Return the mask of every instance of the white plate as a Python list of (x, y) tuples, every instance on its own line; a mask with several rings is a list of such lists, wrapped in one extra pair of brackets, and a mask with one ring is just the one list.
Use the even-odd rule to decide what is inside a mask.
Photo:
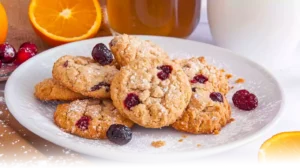
[[(55, 109), (55, 104), (47, 104), (37, 100), (33, 95), (35, 83), (36, 84), (46, 78), (51, 77), (51, 72), (53, 64), (58, 58), (66, 54), (73, 55), (90, 55), (92, 49), (95, 44), (100, 42), (108, 44), (112, 37), (104, 37), (77, 42), (57, 47), (42, 53), (23, 64), (11, 75), (6, 85), (5, 93), (7, 106), (16, 119), (24, 126), (36, 134), (56, 144), (73, 150), (81, 153), (104, 158), (129, 161), (178, 160), (188, 159), (205, 156), (234, 148), (244, 144), (253, 140), (262, 134), (275, 124), (281, 113), (283, 105), (283, 93), (278, 83), (270, 73), (257, 64), (246, 59), (227, 50), (203, 43), (173, 38), (149, 36), (141, 36), (142, 38), (151, 40), (161, 46), (174, 57), (187, 58), (193, 56), (206, 56), (209, 62), (213, 63), (218, 66), (225, 69), (236, 77), (241, 77), (245, 79), (247, 83), (240, 85), (235, 85), (234, 89), (227, 95), (230, 102), (232, 104), (231, 98), (233, 93), (238, 89), (245, 88), (256, 94), (259, 100), (259, 105), (256, 110), (248, 112), (238, 110), (232, 105), (232, 111), (235, 121), (227, 126), (217, 135), (190, 135), (182, 142), (177, 142), (184, 133), (175, 131), (171, 128), (155, 129), (147, 129), (136, 127), (133, 130), (133, 138), (131, 142), (124, 146), (118, 146), (106, 140), (90, 140), (71, 135), (63, 132), (54, 124), (52, 116)], [(150, 145), (153, 140), (162, 140), (166, 141), (166, 146), (159, 148), (154, 148)], [(201, 143), (201, 147), (196, 146)]]

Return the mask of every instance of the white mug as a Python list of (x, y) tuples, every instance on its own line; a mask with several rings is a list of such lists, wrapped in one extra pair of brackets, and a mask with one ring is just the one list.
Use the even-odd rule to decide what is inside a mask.
[(292, 53), (296, 48), (300, 38), (300, 0), (208, 0), (208, 18), (212, 35), (216, 44), (222, 47), (230, 49), (243, 55), (263, 65), (269, 69), (278, 69), (289, 65), (293, 60)]

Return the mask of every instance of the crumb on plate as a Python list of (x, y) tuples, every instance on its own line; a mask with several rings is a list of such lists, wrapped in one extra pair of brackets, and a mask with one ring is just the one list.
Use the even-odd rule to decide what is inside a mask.
[(183, 142), (183, 139), (179, 139), (178, 142)]
[(233, 118), (232, 118), (227, 122), (230, 123), (234, 121), (236, 120)]
[(238, 84), (241, 83), (245, 83), (245, 80), (243, 78), (239, 78), (234, 82)]
[(185, 138), (189, 137), (187, 136), (189, 135), (184, 135), (184, 134), (180, 137)]
[(161, 148), (159, 147), (165, 146), (166, 142), (164, 141), (158, 140), (160, 141), (152, 141), (151, 145), (156, 148)]
[(218, 135), (220, 131), (218, 130), (214, 130), (213, 133), (214, 135)]
[(197, 147), (201, 147), (201, 144), (197, 144)]
[(204, 56), (201, 56), (200, 58), (200, 62), (203, 63), (205, 63), (206, 62)]
[(226, 78), (229, 79), (233, 77), (233, 75), (231, 74), (226, 74)]

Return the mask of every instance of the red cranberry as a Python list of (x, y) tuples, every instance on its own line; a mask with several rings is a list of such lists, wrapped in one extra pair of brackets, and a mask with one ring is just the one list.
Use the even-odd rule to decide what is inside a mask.
[(223, 97), (221, 93), (217, 92), (213, 92), (210, 94), (210, 98), (214, 101), (219, 102), (223, 102)]
[(63, 67), (67, 67), (68, 65), (68, 60), (64, 62)]
[(19, 65), (23, 63), (35, 55), (32, 51), (25, 48), (20, 48), (20, 49), (17, 54), (17, 57), (15, 61), (16, 64)]
[(95, 91), (101, 89), (103, 87), (105, 87), (106, 88), (106, 92), (109, 92), (110, 90), (110, 84), (109, 84), (105, 82), (100, 82), (100, 83), (96, 85), (91, 88), (91, 91)]
[(196, 92), (196, 88), (194, 86), (192, 89), (193, 92)]
[(173, 69), (172, 66), (168, 65), (163, 65), (157, 68), (160, 70), (161, 70), (166, 73), (169, 74), (171, 73)]
[(166, 73), (162, 71), (157, 74), (157, 75), (159, 79), (164, 80), (168, 79), (170, 74), (168, 73)]
[(89, 123), (91, 119), (89, 116), (82, 116), (76, 123), (75, 125), (80, 129), (83, 131), (88, 129)]
[(124, 145), (128, 143), (132, 138), (132, 132), (130, 128), (124, 125), (118, 124), (114, 124), (112, 125), (111, 125), (106, 133), (107, 138), (112, 142), (119, 145)]
[(199, 75), (194, 76), (193, 80), (191, 80), (191, 83), (197, 83), (198, 82), (203, 84), (208, 81), (208, 78), (201, 74)]
[(110, 47), (112, 47), (116, 44), (116, 40), (111, 40), (109, 44)]
[(112, 62), (114, 58), (111, 52), (103, 43), (100, 43), (98, 44), (94, 47), (92, 51), (92, 55), (93, 59), (99, 63), (99, 64), (104, 65), (108, 65), (108, 64), (112, 63)]
[(137, 95), (134, 93), (130, 93), (130, 95), (129, 93), (124, 101), (124, 104), (126, 108), (130, 110), (131, 108), (141, 103), (140, 102), (138, 95)]
[(163, 65), (156, 68), (160, 70), (162, 70), (158, 73), (157, 74), (158, 78), (162, 80), (165, 80), (169, 78), (169, 76), (173, 69), (172, 66), (168, 65)]
[(234, 94), (232, 99), (235, 106), (242, 110), (249, 111), (255, 109), (258, 105), (258, 101), (257, 97), (253, 94), (246, 90), (239, 90)]
[(2, 68), (2, 61), (0, 59), (0, 68)]
[(1, 44), (0, 47), (0, 59), (1, 59), (3, 63), (12, 63), (16, 58), (16, 51), (13, 46), (7, 43), (3, 43), (5, 44)]
[(35, 54), (37, 54), (38, 50), (36, 45), (30, 42), (26, 42), (21, 45), (19, 51), (21, 48), (25, 48), (31, 51)]

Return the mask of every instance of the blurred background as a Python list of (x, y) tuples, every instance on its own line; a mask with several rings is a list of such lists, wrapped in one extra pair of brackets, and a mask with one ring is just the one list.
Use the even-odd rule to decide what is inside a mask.
[[(34, 31), (30, 23), (28, 16), (28, 7), (30, 3), (30, 0), (0, 0), (5, 8), (7, 13), (8, 20), (9, 20), (8, 24), (9, 24), (7, 39), (8, 42), (15, 46), (19, 46), (24, 41), (30, 41), (36, 44), (41, 51), (42, 51), (51, 47), (48, 45), (39, 38)], [(207, 19), (207, 4), (206, 0), (202, 0), (201, 5), (201, 11), (200, 24), (197, 24), (194, 32), (190, 39), (207, 42), (208, 43), (212, 43), (211, 37), (209, 33), (209, 29), (207, 25), (208, 20)], [(108, 23), (103, 21), (97, 36), (106, 36), (111, 35), (109, 28)], [(105, 0), (100, 0), (100, 4), (105, 4)]]

